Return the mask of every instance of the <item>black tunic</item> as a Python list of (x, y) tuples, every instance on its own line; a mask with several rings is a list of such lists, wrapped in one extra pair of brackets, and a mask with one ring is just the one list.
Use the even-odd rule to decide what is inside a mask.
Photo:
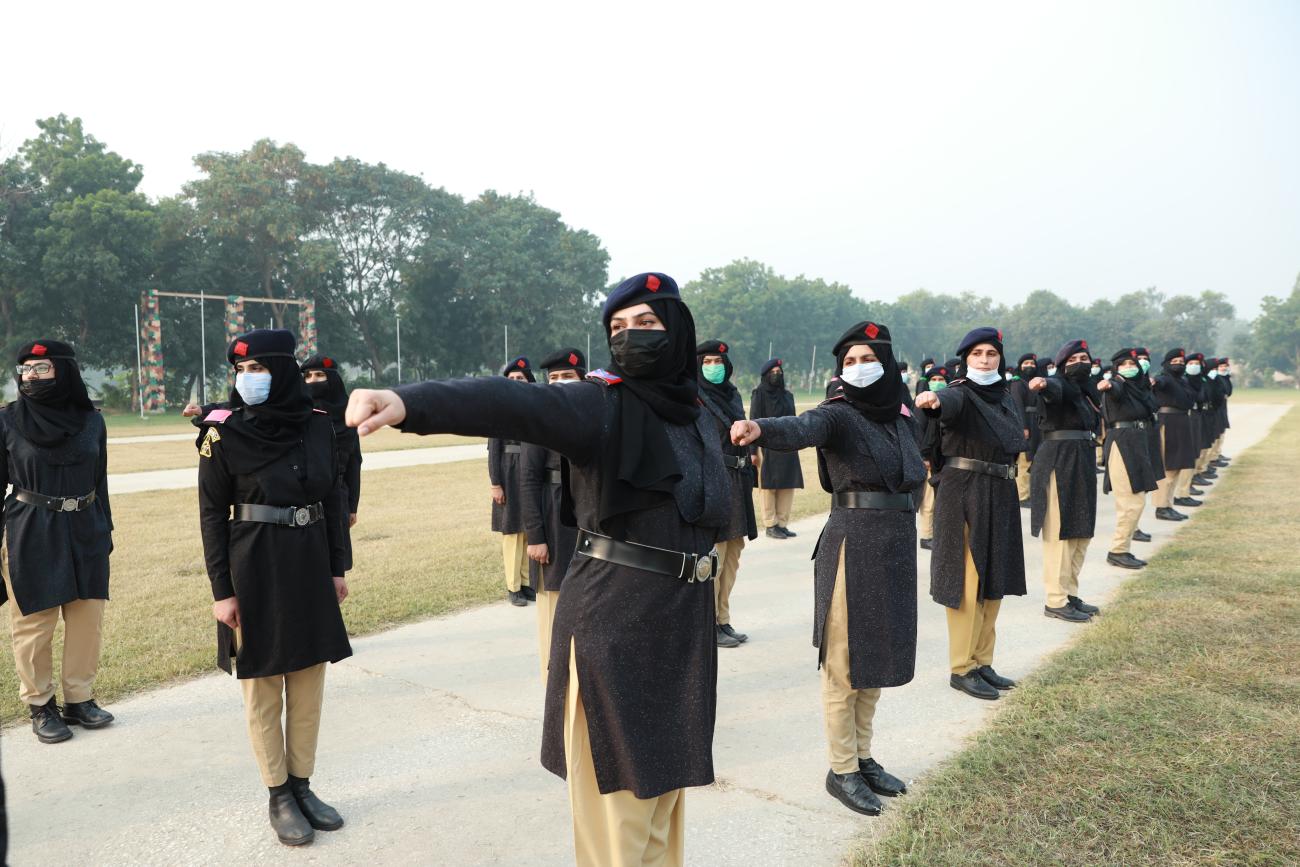
[[(1094, 535), (1097, 499), (1095, 443), (1087, 439), (1052, 440), (1044, 438), (1035, 457), (1035, 470), (1031, 475), (1031, 533), (1038, 537), (1047, 514), (1050, 481), (1053, 471), (1056, 477), (1061, 539), (1090, 538)], [(1069, 386), (1058, 377), (1046, 377), (1046, 388), (1037, 393), (1041, 412), (1040, 422), (1045, 436), (1048, 432), (1062, 430), (1095, 431), (1100, 416), (1084, 388), (1077, 390), (1077, 396), (1071, 395)]]
[[(80, 432), (56, 448), (41, 447), (24, 437), (15, 424), (10, 410), (0, 408), (0, 491), (7, 485), (54, 497), (81, 497), (94, 492), (97, 497), (89, 508), (79, 512), (59, 512), (19, 501), (11, 490), (3, 503), (4, 534), (8, 552), (10, 576), (19, 610), (28, 615), (80, 599), (108, 599), (113, 526), (106, 480), (107, 454), (105, 425), (98, 411), (90, 412)], [(8, 595), (0, 582), (0, 603)]]
[[(731, 510), (728, 522), (719, 535), (718, 541), (729, 541), (743, 537), (753, 540), (757, 537), (757, 526), (752, 494), (755, 474), (751, 464), (742, 469), (728, 468)], [(733, 445), (730, 438), (730, 430), (733, 414), (743, 418), (743, 408), (738, 397), (730, 414), (727, 408), (719, 404), (718, 397), (707, 389), (701, 389), (701, 400), (706, 413), (718, 426), (721, 446), (723, 454), (735, 457), (745, 457), (751, 453), (750, 447)]]
[[(206, 565), (214, 600), (238, 598), (242, 640), (235, 658), (240, 679), (287, 674), (324, 662), (336, 662), (352, 654), (332, 578), (344, 575), (346, 551), (337, 530), (340, 521), (333, 428), (327, 416), (317, 410), (304, 426), (302, 439), (284, 454), (251, 474), (233, 474), (221, 449), (223, 439), (240, 435), (237, 429), (220, 423), (203, 423), (212, 432), (203, 434), (198, 473), (199, 510)], [(319, 501), (325, 505), (325, 518), (303, 528), (231, 519), (231, 506), (241, 503), (277, 506), (307, 506)], [(218, 623), (218, 665), (229, 672), (232, 630)]]
[(1195, 393), (1186, 380), (1185, 375), (1176, 376), (1167, 373), (1156, 377), (1152, 389), (1159, 407), (1176, 410), (1180, 412), (1161, 412), (1159, 415), (1164, 434), (1163, 463), (1166, 471), (1188, 469), (1194, 466), (1199, 453), (1195, 430), (1190, 412), (1195, 402)]
[(1150, 442), (1148, 432), (1152, 416), (1151, 408), (1140, 386), (1119, 376), (1110, 379), (1111, 388), (1102, 394), (1108, 424), (1119, 422), (1143, 422), (1147, 428), (1108, 428), (1105, 442), (1106, 470), (1102, 492), (1109, 494), (1113, 490), (1110, 475), (1110, 456), (1113, 449), (1118, 449), (1123, 459), (1132, 493), (1143, 493), (1157, 490), (1157, 476), (1149, 455)]
[[(759, 475), (759, 487), (769, 490), (794, 489), (804, 487), (800, 460), (797, 453), (774, 451), (763, 448)], [(753, 420), (795, 416), (795, 401), (792, 393), (784, 389), (777, 393), (760, 386), (752, 391), (749, 417)]]
[(350, 515), (358, 513), (361, 486), (360, 479), (362, 456), (359, 438), (354, 430), (345, 427), (341, 432), (336, 423), (335, 430), (336, 455), (339, 461), (338, 480), (335, 495), (340, 499), (338, 531), (344, 547), (344, 566), (346, 570), (351, 570), (353, 563), (350, 520)]
[(1041, 442), (1041, 431), (1039, 421), (1039, 404), (1037, 394), (1029, 389), (1027, 381), (1017, 377), (1010, 381), (1008, 388), (1011, 395), (1015, 401), (1025, 421), (1025, 427), (1029, 432), (1027, 446), (1024, 452), (1028, 460), (1032, 461), (1038, 446)]
[[(845, 585), (851, 685), (855, 689), (900, 686), (914, 677), (917, 626), (916, 577), (917, 559), (915, 511), (833, 508), (815, 550), (813, 645), (821, 649), (826, 617), (831, 603), (841, 547), (845, 548)], [(834, 492), (864, 491), (911, 492), (918, 503), (925, 474), (914, 421), (902, 416), (889, 423), (873, 422), (838, 396), (796, 417), (757, 419), (763, 433), (757, 443), (769, 450), (791, 451), (816, 446)]]
[[(571, 639), (574, 643), (597, 780), (601, 793), (630, 789), (638, 798), (652, 798), (677, 788), (706, 785), (713, 781), (712, 744), (716, 707), (716, 656), (714, 590), (710, 582), (689, 582), (576, 554), (565, 577), (553, 625), (541, 763), (558, 776), (566, 776), (563, 728)], [(604, 485), (602, 450), (613, 446), (622, 388), (590, 381), (548, 389), (494, 377), (425, 383), (397, 388), (408, 409), (403, 431), (427, 434), (443, 432), (523, 440), (556, 450), (570, 461), (569, 493), (579, 527), (595, 528)], [(713, 421), (703, 412), (692, 424), (663, 423), (682, 474), (671, 499), (625, 516), (625, 540), (691, 554), (711, 551), (728, 514), (727, 481)]]
[(492, 437), (488, 442), (488, 472), (491, 485), (502, 487), (505, 497), (505, 504), (491, 503), (491, 531), (507, 535), (524, 532), (519, 484), (520, 480), (520, 456), (523, 448), (518, 440)]
[(525, 534), (529, 545), (547, 544), (550, 563), (544, 565), (529, 559), (530, 587), (551, 591), (559, 591), (573, 555), (577, 536), (573, 515), (565, 516), (563, 505), (564, 484), (548, 480), (556, 474), (565, 475), (568, 471), (565, 459), (557, 452), (532, 444), (523, 444), (520, 465), (520, 503)]
[[(1027, 592), (1016, 481), (944, 465), (937, 477), (931, 569), (931, 597), (948, 608), (959, 608), (964, 594), (967, 542), (964, 530), (969, 528), (969, 549), (979, 577), (978, 600), (998, 600), (1007, 595), (1023, 595)], [(941, 450), (944, 458), (961, 457), (1005, 465), (1015, 465), (1017, 454), (1025, 448), (1024, 420), (1017, 402), (1008, 389), (997, 406), (988, 403), (959, 384), (936, 393), (941, 403), (936, 415), (941, 431)]]

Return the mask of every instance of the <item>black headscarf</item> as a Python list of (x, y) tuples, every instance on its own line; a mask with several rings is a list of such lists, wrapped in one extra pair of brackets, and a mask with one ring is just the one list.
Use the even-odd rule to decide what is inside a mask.
[(1038, 377), (1044, 374), (1040, 371), (1038, 356), (1034, 353), (1025, 353), (1018, 360), (1015, 374), (1023, 378), (1026, 376), (1023, 367), (1026, 361), (1033, 361), (1033, 368), (1027, 375), (1030, 378)]
[(1165, 373), (1180, 379), (1185, 373), (1185, 364), (1181, 365), (1172, 365), (1170, 362), (1176, 358), (1186, 358), (1184, 349), (1179, 346), (1168, 351), (1164, 356), (1162, 362), (1162, 368)]
[[(893, 421), (902, 411), (905, 386), (902, 382), (897, 363), (893, 353), (890, 332), (885, 325), (863, 320), (848, 329), (832, 348), (836, 358), (836, 374), (841, 377), (842, 392), (846, 401), (870, 420), (881, 423)], [(876, 382), (864, 387), (854, 386), (842, 377), (845, 356), (850, 348), (859, 345), (866, 345), (870, 347), (883, 367), (883, 374)]]
[(56, 448), (64, 444), (81, 432), (94, 408), (89, 397), (71, 346), (60, 341), (37, 340), (20, 347), (16, 357), (17, 364), (47, 360), (54, 364), (55, 378), (49, 387), (30, 394), (24, 394), (22, 376), (14, 373), (18, 386), (18, 398), (8, 406), (18, 430), (25, 438), (43, 448)]
[(353, 442), (359, 442), (359, 436), (356, 429), (348, 426), (345, 420), (345, 413), (348, 401), (348, 394), (340, 373), (338, 362), (331, 357), (315, 354), (306, 359), (299, 368), (304, 374), (310, 370), (319, 370), (325, 372), (326, 382), (304, 383), (315, 408), (323, 411), (329, 414), (337, 441), (345, 441), (349, 445)]
[[(700, 371), (699, 382), (701, 397), (714, 406), (725, 409), (731, 421), (742, 420), (745, 416), (742, 398), (731, 380), (734, 370), (728, 354), (728, 346), (724, 341), (710, 340), (699, 344), (696, 348), (696, 356)], [(721, 383), (715, 384), (704, 378), (702, 371), (703, 359), (707, 356), (720, 356), (723, 361), (725, 376)]]
[(302, 438), (304, 428), (313, 411), (313, 402), (306, 389), (293, 354), (295, 339), (291, 332), (281, 329), (257, 329), (234, 339), (228, 351), (228, 359), (232, 365), (251, 359), (259, 362), (272, 374), (271, 387), (267, 400), (255, 406), (247, 406), (236, 388), (231, 387), (229, 407), (242, 410), (234, 413), (223, 423), (222, 429), (235, 431), (236, 437), (222, 437), (222, 451), (233, 473), (242, 475), (252, 473), (282, 456)]

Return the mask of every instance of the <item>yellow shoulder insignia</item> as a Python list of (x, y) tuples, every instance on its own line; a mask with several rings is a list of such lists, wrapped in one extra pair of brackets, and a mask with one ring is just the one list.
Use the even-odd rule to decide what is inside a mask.
[(221, 441), (220, 435), (215, 427), (208, 427), (206, 433), (199, 450), (199, 454), (203, 457), (210, 458), (212, 454), (211, 447), (212, 443)]

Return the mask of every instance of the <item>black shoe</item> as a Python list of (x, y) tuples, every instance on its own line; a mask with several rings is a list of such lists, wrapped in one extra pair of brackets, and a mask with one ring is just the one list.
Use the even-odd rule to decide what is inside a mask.
[(1151, 542), (1152, 538), (1150, 534), (1144, 532), (1136, 528), (1132, 536), (1132, 540), (1138, 542)]
[(1078, 610), (1072, 605), (1068, 603), (1060, 608), (1044, 607), (1045, 616), (1051, 617), (1075, 623), (1080, 623), (1087, 622), (1091, 619), (1089, 615)]
[(106, 726), (114, 721), (114, 716), (100, 708), (95, 701), (93, 699), (83, 702), (69, 702), (62, 709), (61, 715), (64, 722), (74, 724), (79, 724), (88, 729), (98, 728)]
[(717, 647), (732, 648), (740, 646), (741, 642), (735, 638), (723, 631), (721, 627), (717, 626), (715, 630), (716, 643)]
[(281, 843), (290, 846), (304, 845), (313, 841), (315, 832), (303, 813), (294, 794), (290, 788), (290, 784), (287, 782), (270, 790), (269, 813), (270, 823)]
[(534, 588), (529, 585), (522, 585), (520, 592), (527, 601), (536, 601), (536, 592)]
[(1212, 480), (1218, 477), (1217, 471), (1214, 467), (1213, 463), (1207, 465), (1207, 468), (1200, 474), (1203, 478)]
[(1105, 473), (1105, 469), (1101, 466), (1097, 466), (1096, 469), (1096, 474), (1098, 475), (1102, 475)]
[(789, 528), (784, 526), (779, 526), (778, 529), (786, 538), (794, 538), (798, 535), (796, 532), (789, 530)]
[(730, 624), (723, 624), (718, 627), (720, 630), (740, 643), (744, 643), (748, 640), (748, 636), (745, 634), (737, 632)]
[(784, 533), (783, 534), (777, 526), (767, 527), (765, 533), (768, 538), (783, 539), (789, 538)]
[(1156, 516), (1158, 520), (1175, 521), (1180, 521), (1187, 520), (1188, 516), (1169, 507), (1161, 507), (1156, 509)]
[(1030, 499), (1027, 499), (1019, 501), (1019, 507), (1022, 509), (1030, 509), (1032, 506), (1032, 502)]
[(1090, 617), (1101, 612), (1097, 606), (1086, 603), (1078, 597), (1074, 596), (1067, 596), (1067, 605), (1079, 612)]
[(919, 545), (921, 549), (926, 550), (932, 550), (932, 540), (927, 538), (923, 538), (919, 540)]
[(310, 788), (310, 779), (288, 776), (288, 784), (301, 812), (313, 829), (324, 831), (333, 831), (343, 827), (344, 821), (336, 809), (320, 800)]
[(887, 772), (872, 758), (860, 759), (859, 764), (860, 774), (875, 794), (893, 798), (908, 791), (902, 780)]
[(1212, 480), (1203, 476), (1200, 473), (1193, 476), (1191, 484), (1194, 486), (1208, 486), (1213, 484)]
[(1221, 457), (1211, 462), (1211, 466), (1218, 468), (1223, 468), (1229, 466), (1229, 461), (1225, 458)]
[(510, 603), (515, 606), (520, 607), (525, 607), (527, 604), (527, 600), (522, 591), (508, 591), (507, 595)]
[(950, 686), (973, 697), (986, 700), (995, 700), (999, 698), (999, 692), (979, 675), (977, 671), (973, 670), (962, 675), (950, 674)]
[(1146, 562), (1135, 557), (1130, 553), (1126, 552), (1122, 553), (1108, 552), (1106, 559), (1108, 564), (1122, 568), (1129, 569), (1139, 569), (1145, 566)]
[(32, 729), (40, 742), (48, 744), (59, 743), (72, 738), (72, 732), (62, 718), (53, 697), (44, 705), (34, 705), (29, 708), (32, 724)]
[(1196, 497), (1203, 496), (1204, 491), (1193, 486), (1189, 488), (1189, 496)]
[(841, 775), (830, 770), (826, 778), (826, 791), (851, 810), (861, 814), (874, 816), (880, 814), (883, 808), (881, 803), (860, 773)]
[(1194, 499), (1191, 497), (1179, 497), (1174, 500), (1175, 505), (1186, 507), (1198, 507), (1204, 504), (1202, 501)]
[(1008, 690), (1013, 689), (1016, 685), (1015, 681), (997, 674), (995, 670), (989, 665), (983, 665), (974, 670), (983, 680), (991, 686), (999, 690)]

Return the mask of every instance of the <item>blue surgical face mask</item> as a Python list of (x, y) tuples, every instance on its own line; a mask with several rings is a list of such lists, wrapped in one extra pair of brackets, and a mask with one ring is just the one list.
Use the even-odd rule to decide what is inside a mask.
[(1218, 373), (1217, 369), (1212, 369), (1207, 373), (1207, 377), (1212, 380), (1217, 378), (1219, 374)]
[(726, 366), (721, 363), (701, 364), (701, 372), (704, 378), (709, 382), (716, 385), (722, 383), (726, 376)]
[(246, 405), (255, 406), (264, 403), (268, 398), (271, 387), (272, 375), (268, 372), (240, 372), (236, 374), (235, 388)]
[(1187, 374), (1196, 375), (1201, 374), (1201, 364), (1194, 362), (1186, 365), (1185, 369)]
[(1139, 360), (1139, 364), (1143, 373), (1149, 372), (1151, 365), (1150, 360), (1144, 358)]
[(977, 370), (972, 368), (967, 373), (967, 378), (979, 385), (986, 386), (994, 384), (1002, 379), (1002, 375), (996, 369), (988, 371)]
[(1137, 377), (1140, 372), (1138, 367), (1127, 366), (1120, 369), (1119, 372), (1122, 377), (1126, 379), (1132, 379)]

